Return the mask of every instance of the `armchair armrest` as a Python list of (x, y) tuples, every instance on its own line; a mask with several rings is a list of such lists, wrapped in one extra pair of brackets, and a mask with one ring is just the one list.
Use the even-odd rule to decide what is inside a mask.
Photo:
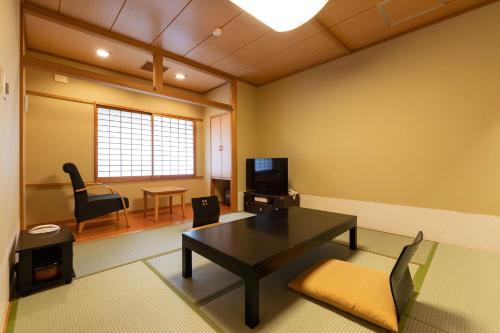
[(98, 183), (92, 183), (87, 186), (83, 188), (75, 190), (75, 192), (81, 192), (86, 191), (90, 189), (99, 188), (103, 188), (107, 189), (112, 193), (118, 193), (118, 191), (117, 191), (111, 187), (104, 184)]
[(124, 211), (126, 212), (127, 207), (126, 207), (124, 198), (122, 194), (117, 190), (114, 188), (102, 183), (87, 183), (91, 186), (85, 186), (87, 187), (81, 189), (75, 190), (75, 192), (79, 192), (86, 191), (90, 189), (97, 188), (103, 188), (108, 189), (111, 193), (115, 193), (120, 197)]

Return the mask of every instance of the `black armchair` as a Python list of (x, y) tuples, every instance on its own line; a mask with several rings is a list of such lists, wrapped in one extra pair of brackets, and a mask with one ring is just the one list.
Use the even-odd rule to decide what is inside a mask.
[(214, 224), (219, 222), (220, 212), (220, 208), (219, 201), (217, 196), (211, 196), (209, 197), (192, 198), (193, 218), (193, 228), (198, 228)]
[[(74, 193), (75, 204), (74, 215), (76, 219), (79, 233), (82, 231), (86, 221), (106, 214), (113, 213), (117, 213), (117, 223), (119, 223), (119, 211), (123, 209), (127, 226), (129, 228), (127, 210), (129, 206), (129, 199), (120, 194), (116, 189), (101, 183), (91, 183), (86, 185), (83, 181), (77, 167), (72, 163), (65, 163), (63, 166), (63, 170), (70, 175), (72, 185)], [(106, 189), (110, 192), (109, 194), (93, 195), (89, 195), (87, 191), (90, 189), (100, 189)]]

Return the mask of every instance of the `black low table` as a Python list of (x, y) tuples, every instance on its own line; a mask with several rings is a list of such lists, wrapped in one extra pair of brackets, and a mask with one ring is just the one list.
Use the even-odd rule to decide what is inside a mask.
[(286, 210), (250, 217), (244, 219), (207, 228), (185, 232), (182, 236), (182, 273), (184, 278), (192, 277), (192, 250), (239, 276), (245, 280), (245, 324), (252, 328), (259, 324), (259, 279), (274, 271), (320, 245), (349, 230), (350, 234), (350, 249), (357, 249), (357, 217), (353, 216), (309, 209), (292, 206)]
[[(73, 268), (73, 251), (72, 247), (75, 239), (70, 229), (66, 226), (61, 226), (60, 230), (53, 232), (41, 234), (31, 234), (26, 231), (21, 231), (17, 242), (16, 251), (19, 255), (19, 260), (17, 264), (17, 291), (20, 296), (25, 296), (37, 290), (61, 283), (70, 283), (75, 275)], [(36, 271), (46, 267), (53, 268), (57, 273), (52, 277), (39, 281), (35, 281)]]

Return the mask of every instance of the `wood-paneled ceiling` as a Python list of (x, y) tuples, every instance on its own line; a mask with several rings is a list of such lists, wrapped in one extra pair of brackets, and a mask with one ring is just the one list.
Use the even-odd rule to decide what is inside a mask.
[[(27, 0), (26, 2), (42, 7), (65, 17), (70, 17), (92, 24), (108, 31), (123, 35), (229, 74), (256, 85), (264, 84), (314, 66), (346, 55), (376, 43), (492, 2), (492, 0), (331, 0), (313, 20), (294, 30), (281, 33), (275, 32), (227, 0)], [(152, 75), (138, 68), (153, 56), (141, 50), (132, 50), (121, 44), (91, 36), (77, 30), (35, 17), (27, 17), (26, 22), (28, 48), (110, 68), (119, 71), (150, 79)], [(209, 90), (221, 84), (223, 80), (175, 63), (166, 61), (165, 65), (171, 69), (165, 72), (166, 83), (201, 92)], [(114, 56), (106, 61), (94, 57), (96, 47), (108, 47)], [(188, 81), (176, 81), (173, 76), (177, 70), (188, 74)], [(222, 27), (223, 35), (219, 37), (211, 36), (214, 27)]]

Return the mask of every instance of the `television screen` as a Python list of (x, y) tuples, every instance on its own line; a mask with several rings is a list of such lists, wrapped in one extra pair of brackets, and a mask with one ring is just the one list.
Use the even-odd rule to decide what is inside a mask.
[(271, 194), (280, 195), (288, 193), (288, 158), (257, 158), (255, 159), (247, 159), (247, 164), (246, 168), (247, 172), (247, 190), (263, 194)]

